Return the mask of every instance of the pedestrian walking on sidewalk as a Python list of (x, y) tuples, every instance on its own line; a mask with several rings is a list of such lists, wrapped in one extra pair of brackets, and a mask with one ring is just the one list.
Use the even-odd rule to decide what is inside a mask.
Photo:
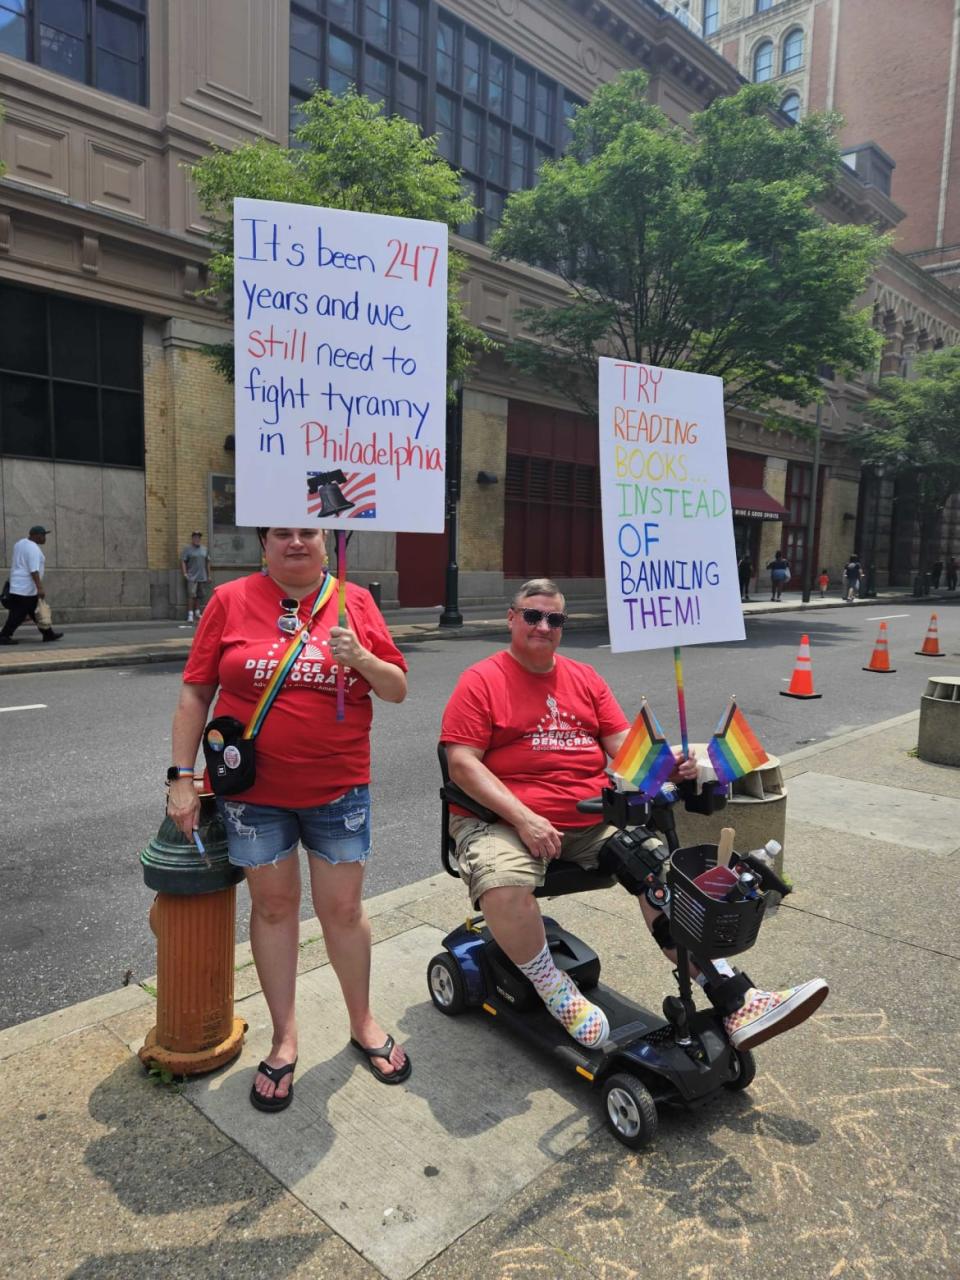
[(859, 594), (863, 572), (858, 555), (855, 551), (844, 568), (844, 581), (846, 589), (845, 598), (846, 602), (850, 603), (854, 602)]
[(829, 585), (829, 576), (827, 568), (822, 568), (818, 581), (821, 599), (826, 597)]
[(790, 580), (790, 566), (779, 549), (773, 560), (768, 563), (767, 567), (771, 575), (771, 601), (780, 602), (783, 586)]
[(0, 645), (14, 645), (19, 643), (12, 635), (26, 618), (31, 618), (40, 629), (43, 642), (53, 642), (62, 638), (63, 633), (53, 630), (49, 607), (46, 602), (44, 585), (45, 557), (41, 549), (45, 543), (48, 530), (42, 525), (31, 526), (27, 536), (14, 544), (10, 567), (9, 590), (4, 602), (9, 614), (0, 633)]
[[(230, 770), (241, 765), (240, 747), (226, 740), (232, 723), (240, 734), (256, 713), (255, 775), (247, 789), (216, 797), (226, 827), (229, 862), (243, 868), (251, 898), (250, 939), (256, 966), (273, 1025), (272, 1043), (251, 1085), (250, 1102), (260, 1111), (281, 1111), (290, 1104), (298, 1050), (295, 999), (301, 894), (300, 843), (307, 853), (312, 900), (347, 1009), (351, 1042), (380, 1082), (397, 1085), (411, 1074), (410, 1058), (375, 1018), (370, 1007), (371, 932), (362, 903), (364, 868), (370, 849), (370, 728), (373, 711), (371, 693), (388, 702), (401, 703), (407, 694), (406, 664), (369, 592), (347, 583), (345, 597), (348, 626), (338, 626), (338, 585), (329, 573), (322, 530), (315, 528), (258, 528), (266, 570), (218, 586), (202, 616), (185, 669), (173, 725), (168, 812), (189, 839), (198, 825), (199, 800), (193, 779), (196, 757), (215, 693), (214, 718), (234, 718), (207, 735), (207, 749)], [(281, 667), (293, 640), (307, 639), (265, 712), (260, 705), (274, 671)], [(338, 670), (345, 672), (344, 719), (336, 719)]]
[(749, 591), (749, 586), (753, 573), (753, 565), (749, 552), (745, 552), (738, 562), (737, 568), (741, 600), (741, 602), (750, 602)]
[(932, 564), (930, 572), (930, 583), (933, 589), (938, 590), (940, 586), (940, 581), (944, 566), (942, 560), (938, 560)]
[(946, 586), (948, 590), (952, 591), (956, 590), (958, 578), (958, 562), (954, 556), (950, 556), (946, 568)]
[(200, 531), (194, 531), (191, 535), (191, 543), (181, 552), (181, 569), (186, 583), (187, 595), (187, 622), (199, 621), (202, 614), (209, 581), (209, 559), (207, 547), (202, 542), (203, 536)]

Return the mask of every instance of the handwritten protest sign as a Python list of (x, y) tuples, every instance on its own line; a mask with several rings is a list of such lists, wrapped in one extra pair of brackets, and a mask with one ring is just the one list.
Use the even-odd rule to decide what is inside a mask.
[[(444, 524), (444, 483), (448, 232), (445, 224), (280, 202), (240, 199), (234, 202), (235, 307), (236, 505), (238, 524), (338, 527), (440, 533)], [(322, 516), (324, 477), (340, 471), (339, 488), (352, 506), (339, 516)]]
[(621, 652), (745, 638), (730, 504), (721, 379), (605, 358), (599, 361), (600, 460), (607, 605), (612, 651)]

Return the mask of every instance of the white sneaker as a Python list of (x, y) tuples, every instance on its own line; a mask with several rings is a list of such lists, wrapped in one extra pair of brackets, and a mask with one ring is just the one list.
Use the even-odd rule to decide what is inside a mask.
[(193, 611), (188, 611), (187, 618), (187, 622), (193, 623), (194, 619), (194, 615)]

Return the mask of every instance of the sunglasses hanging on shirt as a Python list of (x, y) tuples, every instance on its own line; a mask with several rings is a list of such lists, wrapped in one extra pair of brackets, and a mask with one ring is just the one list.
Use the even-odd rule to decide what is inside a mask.
[(282, 598), (279, 603), (284, 612), (277, 620), (277, 626), (282, 633), (292, 636), (297, 632), (300, 626), (299, 612), (300, 608), (300, 602), (292, 598)]

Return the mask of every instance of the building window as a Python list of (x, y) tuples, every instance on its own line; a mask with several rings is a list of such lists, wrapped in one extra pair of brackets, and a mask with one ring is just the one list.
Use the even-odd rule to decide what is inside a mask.
[(56, 295), (0, 286), (0, 455), (134, 467), (143, 466), (142, 319), (133, 313), (102, 307)]
[[(425, 41), (426, 23), (426, 0), (326, 0), (325, 7), (317, 0), (292, 0), (290, 15), (290, 66), (291, 132), (302, 119), (301, 106), (319, 86), (339, 95), (353, 85), (367, 97), (383, 103), (387, 114), (400, 114), (422, 127), (426, 121)], [(451, 48), (447, 74), (451, 75), (455, 50)], [(446, 24), (441, 24), (438, 36), (438, 49)], [(448, 82), (438, 70), (437, 81)]]
[(799, 119), (800, 113), (801, 102), (799, 94), (795, 92), (789, 92), (783, 99), (780, 105), (780, 111), (785, 115), (795, 122)]
[(56, 73), (141, 105), (146, 104), (146, 0), (0, 0), (0, 52), (32, 62)]
[[(318, 86), (341, 94), (353, 83), (359, 92), (384, 104), (385, 113), (402, 115), (437, 137), (438, 149), (449, 163), (464, 170), (464, 189), (478, 210), (477, 216), (458, 230), (467, 237), (486, 241), (499, 224), (508, 192), (532, 185), (541, 164), (568, 145), (573, 112), (584, 102), (451, 14), (419, 0), (291, 0), (290, 55), (291, 134), (302, 120), (302, 106)], [(0, 0), (0, 7), (13, 5), (16, 0)]]
[(765, 40), (758, 45), (755, 51), (753, 59), (753, 81), (757, 83), (768, 81), (773, 75), (773, 45), (771, 41)]
[(774, 2), (774, 0), (756, 0), (755, 8), (755, 12), (759, 13), (769, 10)]
[(803, 66), (804, 44), (804, 37), (801, 29), (795, 28), (788, 33), (784, 40), (782, 51), (781, 72), (785, 73), (799, 69)]
[(705, 36), (715, 33), (718, 29), (719, 25), (719, 0), (704, 0), (703, 11), (703, 32)]

